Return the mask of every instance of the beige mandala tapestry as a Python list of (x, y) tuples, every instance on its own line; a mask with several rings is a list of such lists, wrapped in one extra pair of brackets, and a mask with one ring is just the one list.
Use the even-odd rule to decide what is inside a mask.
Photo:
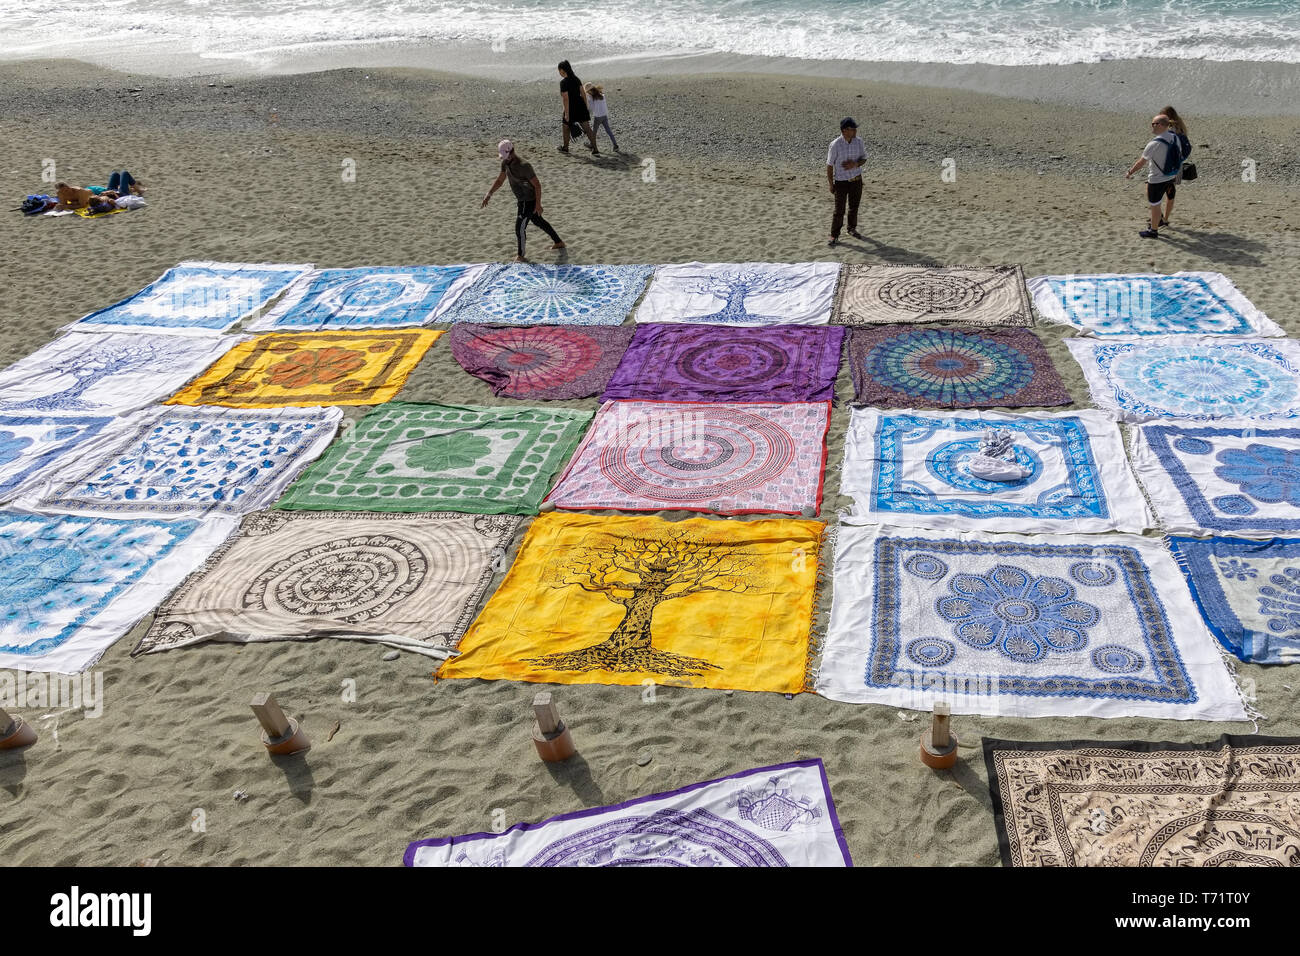
[(832, 324), (856, 326), (881, 324), (939, 322), (985, 326), (1028, 326), (1034, 324), (1031, 303), (1022, 268), (1017, 265), (984, 268), (966, 267), (879, 266), (848, 265), (842, 271), (831, 319)]
[(1247, 866), (1300, 867), (1300, 738), (1227, 736), (1206, 744), (1082, 742), (1019, 742), (984, 739), (984, 748), (1003, 864), (1009, 866)]

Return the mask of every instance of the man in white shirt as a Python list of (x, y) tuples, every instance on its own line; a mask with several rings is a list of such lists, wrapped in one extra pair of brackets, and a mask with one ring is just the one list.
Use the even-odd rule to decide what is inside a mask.
[(866, 156), (864, 144), (857, 137), (857, 124), (850, 116), (841, 121), (841, 135), (830, 143), (826, 169), (829, 188), (835, 203), (829, 245), (835, 247), (844, 221), (846, 204), (849, 236), (859, 239), (863, 238), (857, 230), (858, 209), (863, 187), (861, 175)]
[[(1152, 118), (1151, 127), (1154, 135), (1139, 157), (1126, 173), (1126, 179), (1130, 178), (1144, 166), (1148, 166), (1147, 192), (1150, 220), (1149, 228), (1140, 231), (1139, 236), (1146, 238), (1158, 238), (1158, 227), (1165, 224), (1172, 212), (1176, 189), (1175, 184), (1181, 164), (1181, 148), (1168, 116), (1160, 114)], [(1161, 202), (1167, 198), (1167, 213), (1161, 217)]]

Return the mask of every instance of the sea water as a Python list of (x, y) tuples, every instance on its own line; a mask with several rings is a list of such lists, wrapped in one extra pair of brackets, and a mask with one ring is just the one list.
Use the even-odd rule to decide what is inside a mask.
[(155, 48), (191, 58), (242, 61), (254, 68), (269, 68), (292, 55), (353, 46), (393, 48), (434, 44), (478, 43), (499, 52), (527, 44), (584, 50), (596, 44), (614, 55), (673, 55), (713, 53), (856, 61), (1015, 65), (1044, 65), (1155, 58), (1300, 62), (1300, 3), (1295, 0), (587, 0), (209, 0), (8, 0), (0, 5), (0, 59), (60, 56), (99, 58), (108, 51)]

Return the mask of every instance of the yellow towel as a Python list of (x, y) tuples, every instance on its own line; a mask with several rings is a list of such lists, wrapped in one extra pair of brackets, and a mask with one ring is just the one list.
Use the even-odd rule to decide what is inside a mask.
[(191, 405), (210, 404), (252, 408), (331, 405), (369, 405), (389, 401), (397, 392), (426, 351), (443, 332), (434, 330), (406, 330), (375, 332), (268, 333), (238, 345), (166, 403)]
[(816, 521), (778, 519), (743, 521), (700, 518), (672, 522), (654, 517), (611, 517), (550, 513), (535, 519), (506, 578), (460, 643), (461, 656), (446, 661), (439, 677), (502, 679), (553, 683), (659, 684), (796, 693), (803, 690), (823, 525)]

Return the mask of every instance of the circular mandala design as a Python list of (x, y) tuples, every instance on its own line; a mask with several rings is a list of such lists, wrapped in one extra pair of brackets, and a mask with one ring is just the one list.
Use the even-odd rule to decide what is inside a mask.
[(936, 478), (959, 490), (986, 495), (998, 494), (1033, 483), (1041, 473), (1043, 465), (1037, 454), (1022, 445), (1014, 445), (1015, 461), (1029, 470), (1029, 475), (1012, 481), (1001, 482), (985, 480), (971, 474), (969, 470), (969, 460), (980, 452), (980, 439), (964, 439), (949, 442), (936, 448), (926, 459), (927, 470)]
[(1190, 348), (1149, 347), (1118, 355), (1111, 367), (1115, 380), (1142, 402), (1174, 414), (1201, 416), (1247, 416), (1275, 411), (1293, 402), (1297, 394), (1296, 381), (1284, 369), (1241, 348), (1205, 347), (1198, 349)]
[(980, 283), (959, 275), (922, 273), (898, 276), (883, 283), (878, 291), (878, 297), (885, 306), (908, 313), (953, 312), (970, 309), (979, 305), (985, 299), (985, 292)]
[(1183, 436), (1178, 438), (1173, 442), (1173, 446), (1176, 450), (1185, 454), (1198, 455), (1204, 455), (1210, 453), (1212, 446), (1209, 442), (1191, 437)]
[(1120, 674), (1131, 673), (1141, 670), (1145, 662), (1141, 655), (1129, 648), (1114, 644), (1100, 646), (1094, 649), (1091, 656), (1092, 662), (1098, 669), (1109, 673)]
[(773, 481), (787, 469), (797, 453), (793, 437), (776, 423), (742, 410), (720, 408), (682, 423), (679, 434), (656, 436), (657, 440), (638, 447), (625, 443), (609, 443), (600, 451), (599, 468), (604, 477), (629, 496), (664, 501), (709, 501), (729, 498)]
[(918, 665), (931, 667), (944, 665), (952, 660), (956, 652), (956, 646), (953, 642), (939, 638), (918, 638), (906, 644), (905, 652), (910, 659)]
[(283, 612), (305, 617), (328, 617), (355, 623), (380, 615), (415, 592), (424, 580), (428, 570), (428, 559), (416, 544), (393, 536), (379, 534), (337, 539), (301, 550), (271, 565), (258, 575), (244, 595), (243, 604), (247, 608)]
[(910, 557), (903, 564), (904, 570), (913, 575), (926, 580), (937, 580), (946, 575), (949, 569), (945, 563), (933, 555), (925, 554), (918, 554)]
[(521, 328), (498, 330), (477, 335), (471, 346), (484, 360), (509, 376), (513, 390), (521, 392), (544, 391), (557, 388), (576, 380), (594, 368), (601, 356), (600, 345), (580, 330), (561, 328)]
[(420, 302), (428, 292), (427, 284), (420, 282), (410, 275), (392, 275), (377, 274), (357, 277), (328, 289), (320, 298), (318, 306), (334, 315), (357, 317), (373, 316), (391, 309), (398, 310), (414, 306)]
[(1116, 578), (1116, 571), (1108, 565), (1096, 562), (1083, 561), (1071, 565), (1068, 571), (1070, 577), (1078, 583), (1088, 586), (1105, 586), (1111, 584)]
[(495, 280), (496, 286), (481, 300), (484, 310), (508, 322), (528, 324), (555, 324), (569, 322), (581, 324), (586, 316), (618, 301), (623, 296), (623, 290), (616, 274), (588, 267), (580, 269), (562, 266), (542, 269), (534, 268), (507, 270)]
[(1212, 502), (1215, 507), (1227, 514), (1241, 516), (1247, 516), (1253, 514), (1258, 510), (1255, 504), (1243, 495), (1225, 495), (1214, 498)]
[(687, 380), (707, 385), (715, 385), (721, 380), (738, 387), (761, 384), (783, 373), (791, 362), (786, 350), (770, 342), (757, 341), (742, 334), (736, 335), (715, 337), (711, 341), (683, 350), (674, 363), (676, 371)]
[(897, 392), (941, 405), (964, 405), (995, 404), (1012, 396), (1030, 383), (1035, 366), (1025, 353), (990, 337), (948, 329), (907, 330), (875, 345), (866, 356), (864, 363), (867, 374)]

